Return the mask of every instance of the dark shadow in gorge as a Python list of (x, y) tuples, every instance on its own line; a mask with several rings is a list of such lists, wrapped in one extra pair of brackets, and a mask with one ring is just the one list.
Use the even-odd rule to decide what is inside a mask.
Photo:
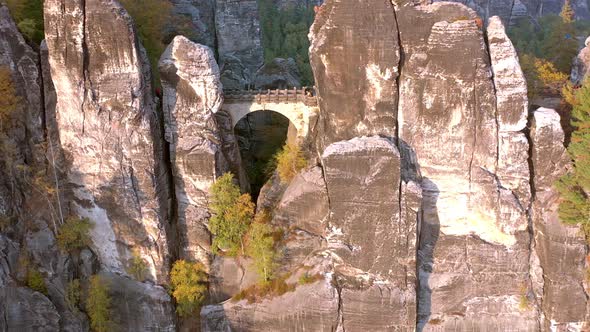
[(434, 269), (434, 252), (439, 238), (440, 230), (440, 222), (437, 207), (437, 203), (440, 192), (436, 184), (428, 178), (422, 178), (421, 185), (423, 192), (423, 196), (419, 237), (419, 244), (417, 256), (418, 287), (417, 292), (417, 331), (422, 331), (430, 319), (431, 314), (432, 296), (432, 291), (429, 285), (430, 276)]
[(256, 202), (261, 189), (270, 178), (274, 170), (273, 157), (286, 143), (289, 131), (290, 123), (289, 119), (279, 113), (272, 111), (256, 111), (245, 116), (237, 123), (234, 129), (234, 133), (237, 139), (243, 166), (247, 174), (251, 189), (251, 194), (254, 202)]

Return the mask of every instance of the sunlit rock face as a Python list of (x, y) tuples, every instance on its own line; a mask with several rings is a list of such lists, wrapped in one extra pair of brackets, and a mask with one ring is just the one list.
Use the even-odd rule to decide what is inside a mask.
[(393, 6), (389, 1), (368, 2), (368, 1), (328, 1), (319, 9), (310, 33), (311, 40), (310, 59), (315, 77), (320, 108), (324, 114), (319, 123), (321, 132), (318, 143), (324, 147), (334, 142), (358, 136), (380, 134), (394, 136), (396, 121), (396, 108), (398, 99), (397, 78), (399, 71), (400, 55), (398, 33)]
[(240, 174), (240, 160), (235, 139), (225, 141), (226, 135), (222, 135), (220, 128), (231, 131), (231, 127), (225, 128), (227, 124), (223, 121), (216, 121), (216, 115), (219, 111), (223, 100), (219, 69), (212, 51), (209, 47), (194, 43), (180, 36), (175, 38), (161, 57), (159, 64), (163, 88), (163, 106), (165, 126), (165, 138), (169, 145), (177, 206), (179, 244), (180, 256), (201, 261), (205, 263), (209, 262), (210, 236), (206, 226), (209, 215), (207, 204), (208, 191), (217, 176), (231, 169), (236, 174)]
[[(138, 252), (147, 264), (146, 279), (161, 283), (167, 283), (169, 264), (169, 244), (167, 238), (170, 197), (165, 171), (161, 122), (155, 111), (151, 90), (149, 66), (145, 52), (139, 43), (130, 17), (117, 2), (110, 0), (85, 1), (65, 0), (51, 0), (44, 3), (48, 60), (57, 98), (56, 117), (57, 130), (67, 164), (67, 184), (63, 184), (71, 193), (70, 206), (74, 215), (90, 219), (94, 224), (91, 234), (93, 251), (97, 254), (102, 270), (126, 276), (133, 250)], [(141, 307), (142, 313), (149, 316), (152, 311), (171, 311), (171, 299), (166, 295), (155, 305)], [(143, 330), (147, 327), (140, 322), (128, 320), (122, 324), (132, 330)], [(128, 279), (130, 283), (139, 283), (145, 293), (155, 291), (155, 286)], [(166, 325), (174, 325), (174, 317), (166, 315)]]
[(165, 280), (168, 263), (168, 250), (166, 238), (167, 195), (161, 163), (162, 153), (160, 129), (151, 96), (149, 67), (145, 53), (138, 43), (131, 19), (119, 4), (110, 0), (82, 2), (66, 0), (45, 1), (46, 36), (51, 74), (57, 95), (56, 115), (60, 139), (64, 152), (71, 164), (68, 173), (74, 196), (74, 213), (91, 220), (96, 224), (92, 231), (94, 246), (105, 269), (124, 274), (132, 249), (138, 250), (148, 262), (151, 276), (154, 280)]
[(536, 199), (533, 205), (532, 215), (534, 226), (535, 250), (534, 255), (538, 256), (540, 267), (537, 276), (537, 294), (543, 314), (541, 324), (547, 330), (560, 330), (583, 331), (584, 325), (590, 318), (590, 309), (588, 301), (588, 288), (586, 276), (586, 262), (584, 257), (587, 253), (587, 244), (579, 228), (572, 225), (565, 225), (558, 220), (559, 195), (553, 184), (571, 167), (569, 158), (564, 147), (560, 143), (564, 141), (564, 134), (560, 124), (560, 118), (555, 110), (540, 108), (533, 113), (531, 132), (533, 147), (532, 160), (536, 174), (534, 181), (536, 192)]

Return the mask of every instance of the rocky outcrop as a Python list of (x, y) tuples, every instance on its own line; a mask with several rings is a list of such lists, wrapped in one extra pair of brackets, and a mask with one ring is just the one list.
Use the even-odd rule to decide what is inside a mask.
[(111, 273), (101, 273), (104, 281), (109, 287), (109, 294), (113, 300), (113, 304), (111, 310), (112, 315), (111, 319), (118, 329), (129, 331), (156, 331), (171, 332), (176, 331), (175, 324), (175, 316), (174, 307), (168, 293), (163, 287), (155, 286), (137, 281)]
[(280, 58), (274, 58), (271, 62), (267, 63), (257, 71), (254, 83), (256, 89), (284, 89), (296, 87), (301, 87), (300, 76), (297, 65), (294, 59), (290, 58), (286, 59)]
[(41, 145), (44, 141), (43, 132), (43, 105), (41, 81), (38, 56), (26, 42), (20, 33), (11, 17), (7, 7), (0, 6), (0, 69), (9, 75), (10, 84), (14, 89), (18, 102), (13, 110), (6, 110), (10, 114), (5, 114), (0, 125), (0, 146), (2, 166), (0, 173), (0, 217), (6, 218), (14, 216), (19, 213), (26, 184), (22, 182), (16, 172), (23, 173), (18, 171), (17, 166), (42, 167), (44, 162), (44, 151)]
[(215, 22), (217, 37), (217, 49), (219, 56), (219, 65), (221, 69), (221, 81), (225, 89), (237, 89), (242, 90), (248, 85), (252, 84), (256, 72), (262, 65), (264, 61), (261, 40), (260, 24), (258, 14), (258, 6), (256, 0), (216, 0), (216, 7)]
[(159, 124), (151, 96), (149, 66), (144, 50), (138, 43), (131, 19), (119, 4), (111, 0), (95, 1), (84, 3), (68, 0), (45, 1), (46, 37), (52, 78), (57, 96), (56, 113), (60, 142), (71, 164), (67, 176), (74, 195), (73, 212), (79, 216), (89, 218), (95, 225), (91, 233), (101, 263), (108, 271), (125, 273), (132, 249), (138, 250), (149, 265), (150, 279), (165, 282), (168, 263), (168, 244), (166, 238), (168, 207)]
[[(343, 2), (327, 1), (318, 12), (311, 31), (310, 61), (314, 72), (320, 109), (324, 112), (319, 121), (320, 131), (318, 137), (323, 147), (337, 141), (344, 140), (357, 136), (381, 134), (391, 136), (395, 132), (396, 120), (395, 109), (398, 101), (397, 80), (400, 59), (399, 36), (393, 5), (388, 1), (371, 2), (356, 0)], [(369, 24), (365, 26), (362, 22)]]
[(195, 259), (207, 263), (210, 246), (210, 235), (206, 226), (209, 215), (207, 207), (207, 191), (216, 178), (219, 165), (223, 163), (219, 137), (214, 115), (220, 108), (222, 101), (222, 94), (219, 71), (212, 52), (208, 47), (196, 44), (183, 37), (176, 37), (163, 54), (159, 63), (163, 87), (163, 107), (167, 141), (170, 147), (170, 158), (172, 163), (176, 197), (178, 208), (178, 232), (182, 237), (179, 242), (184, 251), (180, 256)]
[(585, 40), (585, 46), (576, 57), (573, 62), (572, 70), (570, 78), (574, 85), (581, 85), (588, 76), (590, 69), (590, 37)]
[(563, 146), (564, 134), (560, 124), (560, 118), (555, 110), (540, 108), (534, 112), (532, 119), (531, 138), (533, 145), (532, 160), (535, 171), (534, 185), (536, 190), (536, 199), (533, 204), (532, 215), (534, 226), (535, 253), (538, 257), (540, 267), (539, 271), (537, 297), (543, 314), (541, 323), (546, 330), (566, 330), (579, 331), (584, 329), (584, 322), (590, 321), (590, 303), (588, 297), (587, 271), (589, 262), (585, 258), (588, 253), (588, 247), (579, 227), (562, 224), (558, 217), (559, 195), (553, 185), (570, 167), (570, 160)]

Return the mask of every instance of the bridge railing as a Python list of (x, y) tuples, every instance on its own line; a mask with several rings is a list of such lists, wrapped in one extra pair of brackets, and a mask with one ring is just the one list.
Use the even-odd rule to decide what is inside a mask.
[(238, 103), (245, 102), (268, 103), (292, 103), (301, 102), (308, 106), (317, 106), (317, 99), (315, 95), (315, 88), (311, 87), (301, 87), (303, 88), (256, 90), (224, 90), (224, 99), (225, 103)]

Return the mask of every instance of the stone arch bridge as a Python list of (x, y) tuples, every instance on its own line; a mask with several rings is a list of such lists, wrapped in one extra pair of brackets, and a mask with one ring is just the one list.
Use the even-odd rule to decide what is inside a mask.
[(234, 128), (239, 121), (248, 114), (259, 111), (273, 111), (281, 114), (290, 120), (290, 125), (288, 137), (288, 142), (299, 141), (303, 141), (309, 134), (315, 120), (319, 114), (318, 102), (312, 88), (295, 88), (291, 89), (263, 90), (224, 90), (224, 101), (222, 109), (230, 115), (232, 120), (232, 128)]

